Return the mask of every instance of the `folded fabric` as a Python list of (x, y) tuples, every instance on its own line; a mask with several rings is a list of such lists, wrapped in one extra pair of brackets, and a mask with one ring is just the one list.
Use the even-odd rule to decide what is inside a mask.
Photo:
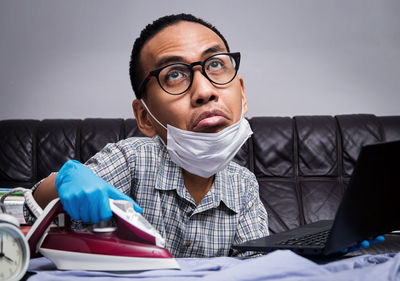
[(171, 281), (182, 280), (189, 281), (212, 280), (219, 281), (223, 280), (238, 281), (244, 280), (293, 281), (314, 281), (361, 280), (365, 281), (388, 280), (400, 280), (400, 254), (366, 255), (338, 260), (324, 264), (319, 264), (289, 251), (276, 251), (263, 256), (247, 259), (240, 259), (228, 257), (204, 258), (194, 258), (176, 259), (181, 266), (181, 270), (157, 270), (137, 272), (104, 272), (82, 271), (59, 271), (51, 261), (45, 258), (39, 258), (31, 260), (28, 271), (37, 273), (28, 279), (29, 281), (62, 280), (83, 280), (91, 278), (98, 280), (150, 280)]

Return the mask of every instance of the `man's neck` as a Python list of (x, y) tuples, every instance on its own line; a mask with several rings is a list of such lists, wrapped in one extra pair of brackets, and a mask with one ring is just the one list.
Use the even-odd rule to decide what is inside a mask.
[(195, 202), (196, 205), (198, 205), (208, 192), (210, 189), (213, 183), (214, 179), (215, 176), (211, 176), (210, 178), (204, 178), (190, 173), (182, 169), (183, 173), (183, 178), (185, 186), (189, 193), (193, 198)]

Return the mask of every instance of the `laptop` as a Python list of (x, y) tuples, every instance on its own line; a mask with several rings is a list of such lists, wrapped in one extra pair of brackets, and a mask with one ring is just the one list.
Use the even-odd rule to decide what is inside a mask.
[(241, 251), (269, 252), (278, 249), (288, 249), (305, 256), (328, 256), (336, 254), (341, 250), (355, 245), (359, 242), (400, 229), (400, 140), (363, 146), (358, 157), (354, 170), (337, 211), (334, 220), (323, 220), (301, 226), (291, 230), (275, 234), (240, 244), (234, 244), (232, 248)]

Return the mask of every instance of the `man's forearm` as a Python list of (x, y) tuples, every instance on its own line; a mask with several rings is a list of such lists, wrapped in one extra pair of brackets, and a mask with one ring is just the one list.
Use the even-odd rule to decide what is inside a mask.
[(34, 198), (41, 208), (45, 208), (49, 202), (58, 197), (58, 194), (55, 188), (55, 184), (56, 174), (52, 174), (41, 182), (40, 184), (34, 192)]

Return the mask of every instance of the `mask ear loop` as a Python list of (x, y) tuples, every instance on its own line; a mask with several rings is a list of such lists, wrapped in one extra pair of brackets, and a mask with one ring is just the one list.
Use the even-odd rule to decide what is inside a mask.
[(241, 105), (241, 116), (239, 121), (242, 119), (246, 118), (245, 117), (244, 108), (244, 104), (242, 100)]
[(161, 126), (166, 130), (168, 129), (153, 115), (147, 106), (143, 99), (140, 99), (140, 100), (147, 111), (154, 120)]
[[(143, 99), (140, 99), (140, 100), (147, 111), (154, 120), (161, 126), (166, 130), (168, 131), (166, 127), (153, 115), (147, 106)], [(164, 146), (166, 146), (166, 144), (160, 136), (158, 136), (159, 140), (163, 143)]]

